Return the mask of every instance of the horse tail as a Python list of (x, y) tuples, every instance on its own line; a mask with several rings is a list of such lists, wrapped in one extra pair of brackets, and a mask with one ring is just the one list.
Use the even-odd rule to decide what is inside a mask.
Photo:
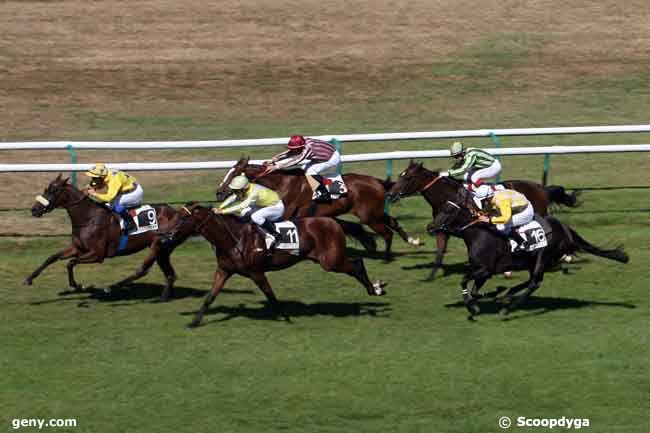
[(572, 229), (567, 227), (573, 239), (573, 243), (577, 249), (588, 253), (623, 263), (627, 263), (629, 260), (629, 256), (625, 252), (622, 246), (619, 246), (614, 249), (606, 250), (596, 247), (581, 237)]
[(548, 197), (550, 202), (571, 207), (577, 207), (581, 204), (578, 200), (579, 192), (573, 191), (571, 193), (567, 193), (564, 187), (559, 185), (553, 185), (544, 187), (544, 189)]
[(343, 220), (338, 218), (333, 218), (341, 227), (346, 235), (351, 237), (360, 242), (368, 252), (375, 252), (377, 249), (377, 244), (375, 239), (370, 233), (366, 232), (361, 224)]

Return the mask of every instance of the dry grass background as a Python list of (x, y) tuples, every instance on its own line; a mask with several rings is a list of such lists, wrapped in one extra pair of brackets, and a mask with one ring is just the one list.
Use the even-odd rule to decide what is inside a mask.
[[(646, 78), (650, 56), (650, 6), (645, 1), (454, 1), (323, 1), (255, 0), (210, 2), (196, 1), (2, 1), (0, 9), (0, 140), (127, 140), (206, 139), (287, 135), (296, 130), (312, 132), (348, 132), (584, 124), (596, 121), (623, 123), (645, 118), (645, 110), (629, 106), (638, 91), (650, 102)], [(51, 175), (0, 175), (0, 207), (25, 207)], [(80, 162), (161, 160), (161, 153), (80, 152)], [(0, 162), (69, 162), (66, 152), (1, 152)], [(189, 173), (162, 174), (139, 174), (144, 182), (162, 189), (188, 178)], [(164, 154), (165, 160), (221, 159), (224, 154), (184, 152)], [(3, 223), (7, 231), (21, 216), (9, 216)], [(612, 104), (611, 112), (597, 106)]]

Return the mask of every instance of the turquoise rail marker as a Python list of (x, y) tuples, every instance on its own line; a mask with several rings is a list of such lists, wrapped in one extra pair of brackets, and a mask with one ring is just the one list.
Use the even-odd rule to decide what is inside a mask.
[(543, 166), (543, 172), (542, 185), (545, 186), (547, 185), (549, 172), (550, 170), (550, 154), (545, 154)]
[[(496, 148), (500, 148), (501, 147), (501, 143), (499, 137), (491, 131), (490, 133), (490, 137), (492, 140), (492, 141)], [(500, 183), (500, 173), (496, 178), (496, 183)], [(500, 156), (496, 156), (496, 159), (500, 160)]]
[[(77, 162), (77, 155), (75, 150), (72, 145), (68, 144), (66, 148), (70, 156), (70, 159), (72, 164), (76, 164)], [(76, 186), (77, 184), (77, 175), (75, 171), (71, 171), (70, 177), (72, 185)]]
[[(334, 145), (336, 149), (341, 155), (342, 151), (342, 143), (336, 138), (332, 138), (329, 142)], [(337, 174), (341, 174), (342, 172), (342, 162), (338, 164), (336, 168), (336, 172)]]
[[(393, 160), (386, 160), (386, 177), (389, 181), (391, 179), (393, 172)], [(384, 210), (387, 214), (390, 208), (390, 202), (387, 200), (385, 200), (385, 203)]]

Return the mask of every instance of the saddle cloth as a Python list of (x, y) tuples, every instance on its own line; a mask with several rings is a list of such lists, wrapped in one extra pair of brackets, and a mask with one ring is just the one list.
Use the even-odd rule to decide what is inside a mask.
[[(526, 224), (515, 229), (528, 241), (525, 251), (530, 252), (546, 247), (548, 245), (547, 236), (547, 232), (538, 221), (535, 219)], [(511, 251), (513, 251), (517, 248), (518, 244), (514, 239), (510, 239)]]
[[(273, 248), (277, 250), (284, 250), (296, 255), (299, 253), (300, 246), (300, 242), (298, 230), (294, 223), (290, 221), (284, 221), (282, 222), (274, 223), (276, 232), (280, 233), (281, 237), (280, 241), (277, 242)], [(269, 249), (274, 240), (273, 236), (267, 234), (265, 237), (267, 251)]]
[[(151, 205), (142, 205), (140, 207), (129, 209), (129, 213), (135, 221), (135, 227), (129, 231), (128, 235), (134, 235), (158, 229), (157, 211)], [(120, 216), (120, 228), (124, 230), (124, 221)]]
[[(323, 175), (323, 183), (329, 192), (332, 199), (337, 199), (346, 196), (348, 192), (347, 188), (344, 182), (341, 174), (331, 174), (329, 175)], [(318, 195), (315, 193), (314, 198)]]

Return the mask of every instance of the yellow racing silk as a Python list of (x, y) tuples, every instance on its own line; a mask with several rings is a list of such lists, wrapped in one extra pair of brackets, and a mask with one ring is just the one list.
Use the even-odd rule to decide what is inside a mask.
[(523, 211), (530, 203), (524, 195), (516, 191), (507, 189), (505, 190), (501, 190), (495, 191), (495, 193), (491, 200), (493, 207), (499, 211), (500, 215), (490, 218), (490, 222), (494, 224), (504, 224), (511, 220), (513, 214)]
[(274, 191), (261, 185), (251, 183), (246, 189), (243, 197), (239, 203), (233, 205), (237, 200), (236, 194), (230, 195), (219, 207), (222, 214), (229, 214), (239, 212), (249, 207), (254, 206), (261, 208), (276, 205), (280, 200), (278, 194)]
[(136, 179), (135, 178), (120, 171), (109, 171), (105, 178), (105, 183), (107, 191), (104, 193), (94, 193), (93, 197), (102, 202), (108, 203), (115, 199), (119, 194), (126, 193), (133, 191), (135, 188)]

